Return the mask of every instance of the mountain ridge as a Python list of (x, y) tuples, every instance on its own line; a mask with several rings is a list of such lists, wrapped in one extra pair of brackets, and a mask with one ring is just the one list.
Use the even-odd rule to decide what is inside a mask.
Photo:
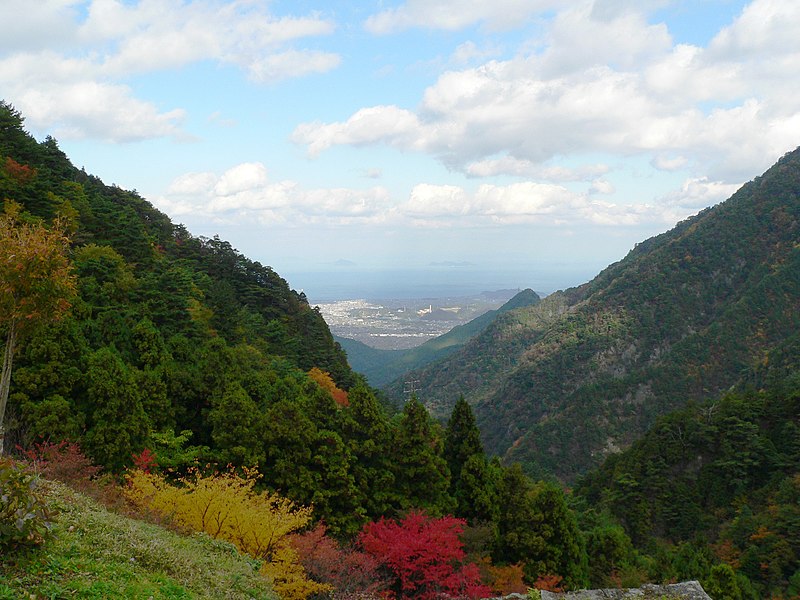
[(568, 481), (639, 436), (659, 415), (682, 406), (688, 401), (717, 394), (736, 383), (738, 375), (799, 326), (800, 258), (797, 243), (800, 215), (800, 149), (785, 155), (774, 167), (741, 188), (730, 199), (676, 225), (672, 230), (639, 243), (626, 257), (606, 268), (589, 283), (553, 294), (537, 306), (510, 312), (449, 358), (412, 374), (420, 383), (420, 397), (435, 414), (444, 415), (461, 392), (472, 405), (489, 451), (520, 461), (535, 475), (555, 474)]

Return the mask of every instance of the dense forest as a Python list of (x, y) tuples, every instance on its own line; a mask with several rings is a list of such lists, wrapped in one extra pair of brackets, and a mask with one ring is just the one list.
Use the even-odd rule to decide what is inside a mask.
[[(666, 342), (631, 353), (618, 346), (634, 333), (664, 340), (678, 317), (654, 308), (676, 300), (676, 293), (659, 299), (647, 276), (640, 290), (628, 272), (650, 273), (641, 258), (679, 245), (683, 257), (708, 212), (661, 238), (647, 242), (591, 284), (495, 315), (454, 357), (485, 348), (481, 362), (472, 364), (470, 393), (485, 391), (497, 369), (511, 370), (518, 385), (536, 358), (541, 393), (589, 394), (577, 357), (594, 356), (593, 401), (578, 405), (590, 425), (589, 408), (616, 427), (654, 423), (641, 439), (577, 479), (573, 491), (554, 479), (532, 480), (529, 455), (523, 465), (486, 454), (483, 441), (498, 439), (484, 405), (482, 417), (452, 384), (446, 397), (411, 397), (395, 412), (351, 369), (320, 315), (272, 269), (247, 259), (223, 240), (194, 237), (138, 195), (104, 183), (72, 165), (52, 138), (37, 143), (24, 129), (22, 116), (9, 104), (0, 104), (0, 192), (3, 228), (0, 232), (0, 331), (7, 346), (16, 331), (5, 424), (5, 448), (58, 480), (121, 483), (127, 501), (187, 530), (207, 531), (254, 558), (282, 598), (477, 597), (535, 588), (556, 590), (700, 579), (713, 598), (792, 598), (800, 595), (800, 385), (796, 320), (798, 248), (779, 231), (758, 245), (775, 261), (747, 268), (747, 258), (730, 258), (756, 287), (721, 308), (688, 278), (678, 295), (709, 324), (720, 310), (729, 320), (705, 329), (704, 346), (685, 334), (672, 355)], [(606, 410), (604, 400), (621, 392), (609, 375), (626, 380), (635, 372), (614, 367), (618, 349), (629, 361), (658, 352), (687, 359), (650, 365), (674, 377), (673, 399), (632, 415), (627, 405)], [(47, 530), (33, 530), (40, 511), (30, 508), (31, 522), (0, 528), (0, 590), (11, 594), (14, 576), (27, 581), (29, 561), (47, 556)], [(31, 277), (44, 254), (9, 251), (25, 234), (64, 251), (60, 287), (44, 286), (54, 276)], [(203, 498), (221, 498), (250, 533), (198, 521), (195, 510)], [(33, 493), (33, 479), (16, 463), (0, 457), (0, 483), (18, 494)], [(690, 376), (695, 355), (705, 362), (708, 384), (695, 391)], [(795, 215), (770, 204), (767, 215), (795, 234)], [(584, 444), (597, 436), (580, 427), (561, 435), (566, 445)], [(723, 365), (738, 364), (737, 387), (721, 393)], [(800, 179), (800, 170), (785, 158), (780, 180)], [(41, 295), (55, 301), (51, 309), (32, 310), (29, 299)], [(727, 290), (739, 289), (728, 272), (709, 277)], [(761, 341), (759, 361), (749, 361), (754, 330)], [(631, 316), (639, 304), (652, 308), (651, 321)], [(674, 263), (674, 273), (699, 260), (704, 251), (692, 246), (697, 260)], [(608, 312), (597, 298), (614, 297), (618, 312)], [(520, 428), (536, 419), (515, 409)], [(565, 390), (564, 374), (575, 374), (574, 390)], [(774, 176), (753, 186), (774, 190)], [(62, 565), (56, 571), (63, 582), (73, 575)], [(0, 514), (5, 519), (10, 511), (4, 491)], [(781, 313), (783, 332), (770, 320)], [(682, 410), (656, 417), (679, 403)], [(541, 412), (558, 421), (554, 407)], [(721, 240), (718, 252), (732, 252)]]
[[(800, 328), (800, 154), (799, 150), (789, 153), (763, 175), (745, 185), (728, 200), (678, 224), (674, 229), (637, 245), (624, 259), (606, 268), (595, 279), (579, 287), (552, 294), (535, 305), (506, 313), (454, 354), (409, 376), (420, 382), (421, 395), (432, 412), (445, 419), (454, 400), (462, 393), (473, 407), (488, 450), (525, 465), (526, 471), (539, 477), (554, 474), (564, 481), (572, 481), (608, 456), (637, 440), (660, 415), (720, 394), (739, 381), (743, 372), (763, 360), (767, 352), (790, 339)], [(397, 397), (401, 388), (398, 383), (388, 390)]]

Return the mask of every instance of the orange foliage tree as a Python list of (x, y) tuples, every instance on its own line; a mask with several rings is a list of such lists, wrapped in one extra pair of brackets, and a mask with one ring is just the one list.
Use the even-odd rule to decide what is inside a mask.
[(314, 381), (323, 389), (328, 392), (339, 406), (344, 407), (349, 406), (348, 393), (337, 386), (328, 372), (323, 371), (317, 367), (313, 367), (308, 373), (308, 376)]

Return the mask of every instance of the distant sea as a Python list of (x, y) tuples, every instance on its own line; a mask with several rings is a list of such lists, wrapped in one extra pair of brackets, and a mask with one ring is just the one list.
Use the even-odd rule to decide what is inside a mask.
[(549, 265), (541, 268), (496, 270), (468, 267), (444, 267), (436, 266), (414, 269), (366, 269), (355, 267), (333, 267), (329, 270), (287, 273), (281, 273), (292, 289), (304, 292), (312, 305), (340, 300), (364, 299), (371, 300), (439, 298), (470, 296), (503, 289), (532, 289), (541, 295), (546, 295), (558, 290), (582, 284), (593, 278), (601, 269), (571, 265)]

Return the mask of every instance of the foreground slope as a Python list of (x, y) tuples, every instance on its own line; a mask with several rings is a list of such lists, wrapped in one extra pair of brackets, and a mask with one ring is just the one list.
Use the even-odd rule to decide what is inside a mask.
[(535, 473), (553, 473), (568, 480), (639, 437), (657, 416), (685, 405), (689, 400), (712, 396), (736, 383), (742, 371), (762, 359), (767, 351), (800, 329), (800, 151), (794, 151), (723, 203), (682, 222), (669, 232), (647, 240), (585, 285), (551, 295), (538, 305), (508, 312), (452, 357), (416, 373), (422, 388), (421, 398), (439, 415), (444, 415), (461, 392), (473, 406), (489, 450), (520, 461)]
[(202, 534), (183, 536), (158, 526), (111, 512), (95, 501), (60, 483), (48, 482), (47, 502), (57, 512), (52, 538), (43, 547), (32, 550), (12, 552), (0, 557), (0, 598), (67, 597), (102, 598), (189, 598), (226, 599), (277, 598), (269, 581), (258, 573), (260, 563), (240, 554), (234, 546)]

